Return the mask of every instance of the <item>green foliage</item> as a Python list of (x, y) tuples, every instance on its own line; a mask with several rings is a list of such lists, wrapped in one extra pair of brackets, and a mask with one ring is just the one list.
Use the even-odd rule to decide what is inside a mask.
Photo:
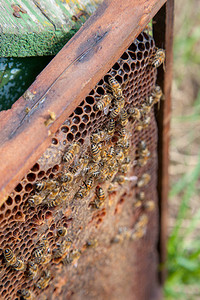
[[(189, 297), (185, 291), (186, 286), (195, 286), (198, 284), (200, 276), (200, 237), (194, 240), (190, 238), (200, 221), (200, 209), (196, 211), (193, 216), (189, 204), (191, 199), (197, 192), (197, 183), (200, 177), (200, 153), (199, 151), (198, 163), (190, 174), (186, 175), (179, 180), (173, 187), (170, 194), (171, 198), (181, 193), (183, 194), (176, 222), (168, 242), (168, 255), (167, 264), (168, 276), (164, 290), (166, 299), (170, 300), (175, 298), (182, 299), (193, 299), (191, 295)], [(190, 219), (189, 224), (185, 230), (183, 225), (185, 218)]]

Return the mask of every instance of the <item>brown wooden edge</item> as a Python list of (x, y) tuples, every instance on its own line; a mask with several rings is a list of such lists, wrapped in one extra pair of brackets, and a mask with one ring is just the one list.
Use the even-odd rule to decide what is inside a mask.
[(160, 256), (160, 280), (162, 285), (164, 283), (166, 276), (166, 266), (165, 266), (167, 255), (167, 229), (168, 207), (169, 179), (168, 171), (169, 163), (169, 154), (170, 132), (171, 106), (171, 95), (172, 75), (173, 53), (173, 31), (174, 9), (174, 0), (168, 0), (164, 6), (160, 10), (154, 18), (154, 37), (157, 47), (165, 48), (166, 52), (165, 73), (162, 67), (158, 69), (158, 74), (157, 83), (161, 86), (164, 93), (164, 100), (161, 104), (157, 119), (158, 123), (158, 191), (160, 214), (160, 224), (159, 245), (158, 245)]
[[(13, 105), (11, 110), (0, 112), (0, 153), (1, 161), (0, 184), (0, 204), (4, 202), (10, 192), (37, 160), (51, 143), (51, 139), (53, 135), (75, 108), (98, 82), (123, 53), (154, 16), (166, 0), (128, 0), (124, 1), (118, 0), (108, 0), (103, 2), (94, 14), (88, 20), (77, 33), (63, 48), (44, 70), (40, 74), (28, 90), (28, 92)], [(53, 111), (55, 115), (55, 121), (48, 126), (43, 125)], [(28, 107), (30, 110), (28, 114), (24, 111)]]

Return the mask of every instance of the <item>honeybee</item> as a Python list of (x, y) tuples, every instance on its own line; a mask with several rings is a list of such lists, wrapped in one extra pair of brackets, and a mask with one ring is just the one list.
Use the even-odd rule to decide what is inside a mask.
[(95, 248), (98, 244), (98, 243), (97, 239), (90, 239), (92, 240), (88, 240), (86, 243), (86, 247), (89, 248)]
[(68, 250), (71, 246), (72, 244), (72, 240), (69, 238), (68, 238), (64, 240), (60, 243), (57, 243), (57, 249), (56, 247), (53, 251), (53, 256), (54, 258), (58, 258), (62, 257), (66, 254)]
[(48, 179), (47, 180), (39, 181), (36, 182), (34, 186), (35, 186), (36, 191), (38, 192), (46, 190), (50, 190), (57, 187), (58, 183), (56, 180), (52, 180)]
[(121, 109), (120, 114), (120, 122), (121, 126), (126, 126), (128, 122), (128, 115), (126, 110), (125, 109)]
[(26, 266), (23, 261), (17, 258), (13, 251), (9, 248), (6, 248), (3, 250), (4, 256), (8, 265), (13, 267), (15, 270), (20, 271), (24, 271), (26, 267)]
[(105, 137), (106, 133), (102, 130), (99, 131), (95, 133), (92, 133), (91, 137), (90, 138), (91, 144), (94, 143), (92, 144), (97, 144), (101, 142)]
[(24, 299), (27, 300), (33, 300), (35, 299), (35, 295), (30, 290), (26, 289), (21, 289), (23, 290), (20, 290), (16, 293), (19, 295)]
[(89, 190), (92, 188), (92, 187), (94, 183), (94, 177), (92, 176), (90, 176), (84, 183), (88, 191)]
[(91, 203), (93, 207), (94, 205), (96, 208), (100, 208), (104, 203), (105, 199), (105, 195), (103, 189), (101, 187), (97, 186), (96, 189), (96, 197), (94, 201), (94, 202)]
[(112, 91), (114, 97), (119, 101), (123, 101), (124, 98), (121, 86), (117, 80), (115, 78), (111, 77), (108, 80), (110, 87)]
[(107, 128), (107, 132), (109, 135), (113, 135), (115, 131), (115, 121), (112, 117), (109, 121)]
[(89, 190), (88, 190), (86, 185), (84, 181), (83, 183), (80, 187), (78, 191), (75, 195), (75, 198), (81, 198), (81, 199), (85, 197), (89, 194)]
[(162, 64), (164, 64), (165, 58), (165, 50), (163, 49), (157, 49), (157, 50), (152, 60), (152, 65), (157, 68)]
[(144, 205), (144, 208), (148, 211), (153, 211), (155, 208), (155, 202), (151, 200), (147, 201)]
[(137, 162), (139, 166), (143, 166), (146, 165), (147, 162), (150, 156), (150, 152), (147, 147), (146, 144), (146, 142), (145, 141), (141, 141), (139, 145), (138, 154), (138, 160)]
[(69, 168), (70, 173), (74, 175), (77, 173), (81, 166), (80, 161), (76, 162), (74, 162)]
[(147, 215), (144, 214), (140, 216), (139, 219), (135, 225), (134, 229), (133, 230), (133, 234), (132, 232), (131, 238), (132, 240), (141, 238), (145, 235), (148, 221), (148, 219)]
[(149, 99), (150, 102), (152, 102), (152, 105), (156, 104), (157, 102), (158, 104), (163, 94), (161, 89), (160, 86), (156, 85), (154, 89), (151, 94), (150, 98)]
[(91, 151), (92, 157), (95, 162), (98, 162), (101, 158), (99, 146), (96, 144), (91, 144)]
[(94, 107), (96, 111), (97, 110), (100, 110), (101, 112), (104, 108), (110, 104), (112, 100), (112, 96), (110, 94), (107, 94), (103, 95), (101, 98), (100, 96), (100, 100), (96, 103)]
[(151, 113), (150, 112), (153, 104), (150, 98), (149, 99), (147, 102), (148, 103), (142, 104), (141, 111), (141, 112), (143, 115)]
[(81, 252), (80, 250), (76, 249), (72, 250), (64, 257), (64, 258), (62, 262), (64, 263), (62, 264), (69, 264), (74, 263), (80, 258)]
[(42, 240), (36, 247), (32, 254), (35, 263), (40, 263), (42, 260), (46, 250), (47, 250), (49, 244), (48, 243), (47, 239), (44, 237), (43, 236)]
[(59, 177), (61, 178), (59, 178), (62, 183), (65, 183), (70, 184), (73, 180), (74, 177), (72, 173), (68, 172), (69, 173), (64, 173)]
[(122, 166), (121, 164), (118, 170), (118, 172), (123, 173), (121, 174), (126, 174), (128, 172), (129, 166), (128, 164), (124, 164), (123, 162)]
[(128, 109), (128, 115), (134, 120), (139, 120), (141, 118), (141, 114), (139, 109), (135, 107), (135, 108), (132, 107)]
[(62, 197), (58, 195), (56, 198), (52, 199), (48, 199), (48, 201), (46, 201), (47, 206), (50, 208), (52, 208), (60, 205), (63, 201)]
[(67, 233), (67, 228), (65, 227), (59, 227), (57, 230), (57, 236), (60, 236), (58, 237), (62, 236), (62, 237), (66, 235)]
[(137, 222), (135, 226), (135, 228), (140, 228), (146, 226), (148, 222), (148, 216), (145, 214), (144, 214), (140, 216), (138, 221)]
[(80, 144), (76, 142), (74, 142), (68, 149), (66, 153), (65, 153), (63, 157), (63, 161), (67, 163), (71, 162), (74, 158), (76, 154), (78, 154), (80, 150)]
[(109, 149), (107, 155), (108, 158), (110, 159), (114, 156), (115, 152), (114, 146), (112, 145)]
[(125, 178), (124, 175), (118, 175), (114, 178), (114, 182), (116, 182), (121, 185), (122, 184), (125, 182)]
[(138, 208), (141, 207), (144, 201), (145, 197), (145, 193), (144, 192), (140, 192), (136, 194), (136, 200), (134, 204), (134, 208)]
[(28, 202), (30, 206), (36, 206), (41, 204), (46, 197), (46, 195), (34, 194), (36, 195), (31, 196), (28, 198)]
[(150, 123), (151, 119), (150, 116), (145, 116), (147, 115), (143, 116), (143, 119), (138, 121), (138, 123), (135, 128), (137, 131), (141, 131), (143, 129), (147, 128)]
[(48, 118), (45, 120), (44, 124), (46, 127), (55, 121), (56, 117), (56, 116), (55, 112), (49, 112)]
[(118, 106), (114, 106), (111, 111), (110, 113), (110, 117), (111, 119), (115, 119), (119, 114), (121, 110), (122, 109)]
[(37, 276), (38, 272), (38, 266), (35, 262), (34, 264), (34, 261), (28, 261), (28, 272), (27, 270), (28, 278), (29, 276), (32, 280), (33, 279)]
[(115, 151), (115, 157), (118, 163), (122, 163), (124, 160), (124, 154), (122, 150), (123, 149), (117, 148)]
[[(119, 133), (123, 140), (126, 139), (127, 139), (127, 132), (125, 127), (122, 127), (119, 132)], [(124, 144), (124, 141), (123, 142)]]
[(37, 281), (36, 287), (40, 289), (44, 289), (48, 286), (51, 279), (51, 274), (49, 270), (44, 270), (41, 277), (38, 282)]
[(118, 184), (116, 183), (110, 183), (109, 187), (108, 188), (108, 192), (109, 194), (117, 191), (118, 187)]
[(150, 174), (146, 173), (144, 173), (139, 179), (137, 183), (137, 186), (140, 188), (148, 184), (151, 179), (151, 178)]
[(90, 162), (87, 167), (86, 170), (86, 174), (90, 174), (88, 175), (93, 174), (95, 173), (93, 172), (97, 172), (99, 170), (99, 166), (97, 162)]

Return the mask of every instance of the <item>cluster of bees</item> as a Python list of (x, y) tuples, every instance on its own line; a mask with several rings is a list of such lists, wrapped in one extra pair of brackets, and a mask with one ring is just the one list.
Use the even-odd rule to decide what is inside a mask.
[[(162, 94), (162, 90), (157, 84), (148, 99), (137, 107), (127, 107), (120, 84), (115, 78), (109, 77), (107, 85), (105, 83), (106, 93), (98, 98), (94, 108), (97, 111), (103, 111), (108, 117), (108, 122), (91, 134), (90, 139), (90, 143), (86, 151), (81, 154), (81, 144), (77, 142), (72, 143), (66, 150), (62, 158), (62, 169), (58, 176), (52, 179), (46, 179), (36, 182), (34, 186), (34, 192), (28, 199), (28, 205), (36, 207), (39, 206), (46, 206), (52, 208), (65, 204), (69, 199), (69, 192), (74, 183), (83, 178), (81, 184), (73, 195), (73, 200), (83, 199), (88, 196), (94, 187), (95, 192), (89, 203), (90, 209), (99, 209), (105, 204), (106, 194), (103, 186), (105, 182), (108, 182), (107, 194), (115, 192), (126, 180), (130, 180), (127, 176), (131, 164), (136, 165), (141, 167), (145, 166), (149, 159), (151, 154), (144, 140), (139, 142), (135, 155), (135, 160), (131, 161), (129, 154), (130, 148), (130, 137), (126, 127), (129, 122), (135, 123), (135, 130), (140, 131), (148, 126), (150, 122), (150, 113), (153, 106), (160, 101)], [(3, 249), (4, 257), (8, 265), (17, 271), (24, 271), (30, 280), (35, 280), (35, 287), (41, 290), (45, 289), (48, 285), (52, 277), (50, 270), (48, 268), (41, 273), (38, 266), (48, 264), (52, 259), (60, 261), (65, 265), (70, 264), (78, 260), (81, 254), (81, 250), (77, 249), (70, 250), (73, 241), (68, 237), (66, 237), (67, 231), (66, 227), (61, 227), (56, 230), (60, 241), (51, 253), (47, 239), (45, 237), (37, 244), (32, 253), (31, 259), (26, 263), (16, 256), (12, 250), (8, 247)], [(133, 229), (120, 228), (118, 233), (110, 242), (117, 243), (126, 240), (135, 240), (145, 235), (148, 219), (147, 214), (143, 213), (139, 218)], [(144, 201), (145, 197), (144, 191), (136, 195), (135, 207), (143, 207), (149, 210), (154, 210), (154, 205), (153, 201)], [(165, 61), (165, 51), (158, 48), (152, 59), (151, 64), (157, 68)], [(144, 173), (137, 181), (136, 186), (140, 188), (148, 184), (151, 178), (148, 173)], [(35, 299), (34, 293), (27, 289), (23, 289), (17, 292), (24, 299)], [(85, 248), (94, 247), (98, 244), (96, 240), (85, 245)], [(77, 186), (76, 182), (73, 186)]]
[[(68, 237), (66, 237), (67, 233), (67, 227), (58, 227), (56, 231), (57, 232), (56, 236), (60, 238), (60, 241), (56, 243), (56, 248), (51, 252), (49, 246), (48, 240), (43, 236), (40, 242), (36, 244), (31, 256), (31, 259), (26, 262), (17, 257), (11, 249), (7, 247), (3, 249), (4, 258), (8, 266), (12, 267), (16, 271), (23, 271), (29, 280), (34, 280), (35, 282), (34, 286), (39, 290), (43, 290), (48, 287), (49, 283), (52, 278), (52, 275), (48, 267), (43, 271), (41, 273), (41, 267), (47, 265), (53, 258), (55, 263), (57, 258), (65, 265), (71, 264), (76, 262), (80, 257), (82, 251), (75, 249), (70, 249), (72, 244), (72, 240)], [(30, 300), (35, 299), (35, 294), (29, 289), (22, 289), (18, 291), (18, 295), (24, 299), (28, 299)], [(88, 248), (91, 245), (87, 244), (84, 250)]]

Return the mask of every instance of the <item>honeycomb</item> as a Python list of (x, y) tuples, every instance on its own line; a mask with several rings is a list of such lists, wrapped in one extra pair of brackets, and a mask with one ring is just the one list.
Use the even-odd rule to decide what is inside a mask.
[[(155, 87), (157, 71), (151, 62), (156, 50), (153, 37), (146, 32), (142, 32), (108, 72), (82, 101), (54, 135), (50, 146), (24, 177), (16, 186), (0, 209), (0, 247), (1, 269), (0, 294), (2, 299), (82, 299), (150, 299), (157, 287), (157, 252), (158, 220), (156, 183), (157, 185), (157, 128), (153, 104), (147, 113), (142, 112)], [(115, 79), (124, 94), (116, 100), (110, 82), (111, 77)], [(15, 261), (21, 262), (22, 268), (18, 268), (6, 258), (5, 249), (10, 249)], [(109, 104), (103, 104), (103, 109), (99, 110), (97, 104), (107, 94), (111, 99)], [(116, 108), (120, 109), (120, 113), (116, 115), (111, 127), (111, 115)], [(94, 136), (103, 136), (98, 143), (94, 141)], [(35, 272), (31, 269), (30, 262), (34, 262)]]

